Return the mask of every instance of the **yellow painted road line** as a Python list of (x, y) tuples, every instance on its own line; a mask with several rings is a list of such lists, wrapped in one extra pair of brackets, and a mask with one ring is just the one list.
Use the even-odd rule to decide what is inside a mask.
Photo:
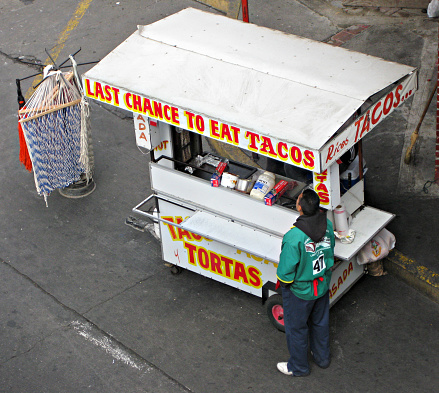
[(418, 290), (439, 304), (439, 274), (432, 271), (426, 267), (419, 264), (414, 260), (407, 257), (397, 250), (394, 249), (387, 257), (385, 263), (386, 269), (403, 280), (410, 286)]
[(419, 279), (434, 287), (439, 290), (439, 274), (432, 271), (426, 267), (418, 264), (416, 261), (407, 257), (397, 250), (393, 250), (393, 252), (387, 258), (394, 263), (398, 264), (401, 268), (414, 275)]
[[(51, 56), (55, 62), (64, 47), (67, 40), (70, 34), (78, 25), (81, 19), (84, 15), (93, 0), (81, 0), (78, 5), (72, 17), (67, 24), (65, 28), (61, 33), (58, 38), (57, 42), (51, 52)], [(39, 83), (42, 79), (42, 75), (37, 75), (34, 79), (31, 85), (25, 95), (25, 99), (28, 100), (33, 92), (33, 86)], [(45, 64), (51, 63), (51, 59), (47, 58), (44, 63)]]
[(197, 0), (198, 2), (211, 6), (211, 7), (223, 12), (227, 14), (228, 10), (229, 4), (228, 0)]
[(239, 0), (195, 0), (197, 1), (204, 4), (208, 5), (217, 10), (223, 12), (229, 17), (236, 19), (238, 18), (239, 12), (241, 5), (241, 1)]

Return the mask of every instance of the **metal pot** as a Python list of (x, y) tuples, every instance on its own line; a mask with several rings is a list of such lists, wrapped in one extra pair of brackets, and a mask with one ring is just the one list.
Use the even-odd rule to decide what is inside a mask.
[(250, 179), (239, 179), (236, 184), (235, 189), (241, 192), (245, 193), (249, 193), (253, 187), (254, 183), (254, 180)]

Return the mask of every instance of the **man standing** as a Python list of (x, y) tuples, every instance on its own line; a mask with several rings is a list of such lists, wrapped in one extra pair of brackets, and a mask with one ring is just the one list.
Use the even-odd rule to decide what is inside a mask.
[(287, 375), (296, 376), (307, 376), (310, 372), (308, 361), (308, 333), (313, 361), (321, 368), (327, 368), (330, 363), (329, 332), (329, 287), (332, 273), (331, 268), (334, 263), (334, 249), (335, 241), (332, 223), (326, 217), (326, 213), (319, 209), (320, 200), (317, 194), (311, 189), (306, 189), (298, 198), (296, 204), (297, 210), (300, 214), (293, 227), (287, 232), (283, 238), (279, 264), (277, 270), (277, 277), (282, 287), (284, 316), (287, 344), (290, 355), (288, 362), (281, 362), (277, 364), (278, 370)]

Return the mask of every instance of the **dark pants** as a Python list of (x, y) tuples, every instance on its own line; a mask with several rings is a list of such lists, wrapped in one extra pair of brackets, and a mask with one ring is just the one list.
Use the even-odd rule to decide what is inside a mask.
[(317, 365), (324, 368), (329, 366), (330, 359), (329, 338), (329, 291), (320, 298), (313, 300), (303, 300), (297, 297), (291, 292), (290, 288), (282, 288), (282, 292), (284, 313), (284, 319), (287, 343), (290, 356), (288, 363), (288, 369), (293, 372), (293, 375), (302, 376), (309, 374), (308, 353), (308, 336), (309, 334), (310, 347), (313, 354), (313, 358)]

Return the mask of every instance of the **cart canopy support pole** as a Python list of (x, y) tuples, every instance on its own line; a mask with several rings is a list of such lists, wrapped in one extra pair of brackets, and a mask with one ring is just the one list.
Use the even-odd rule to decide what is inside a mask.
[(248, 0), (242, 0), (242, 7), (243, 21), (249, 23), (249, 17), (248, 4)]

